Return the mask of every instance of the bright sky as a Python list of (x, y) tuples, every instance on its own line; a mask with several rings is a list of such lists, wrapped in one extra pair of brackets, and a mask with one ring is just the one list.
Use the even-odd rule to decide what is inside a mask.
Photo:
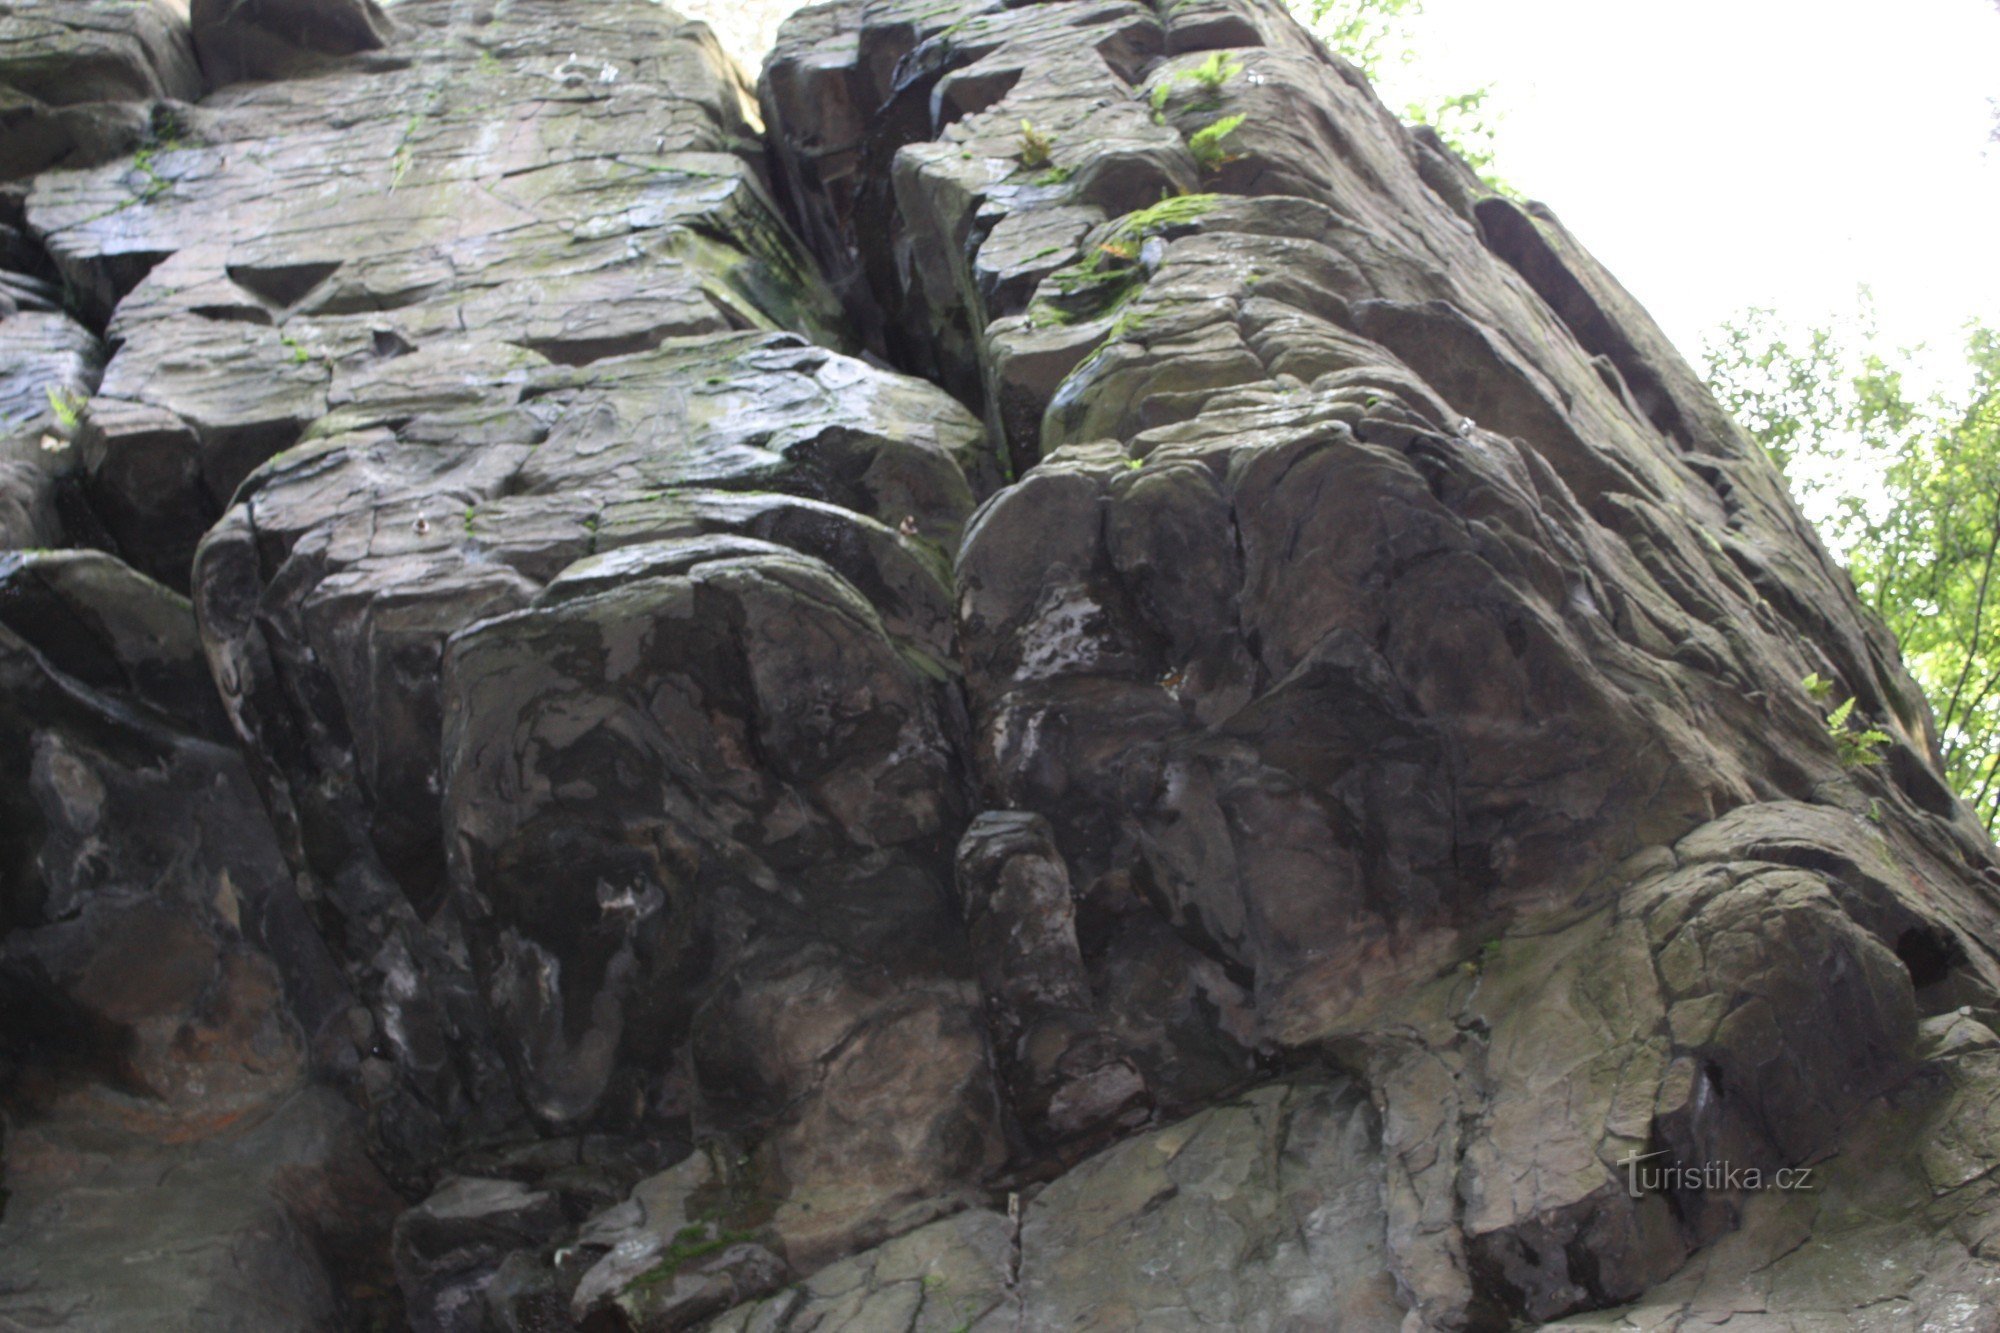
[(2000, 11), (1991, 0), (1905, 0), (1893, 6), (1844, 0), (1678, 0), (1673, 5), (1613, 4), (1598, 0), (1427, 0), (1410, 75), (1433, 89), (1456, 91), (1490, 81), (1499, 113), (1497, 170), (1522, 191), (1547, 202), (1648, 308), (1692, 358), (1704, 331), (1743, 306), (1766, 305), (1804, 322), (1851, 312), (1858, 284), (1872, 286), (1883, 334), (1897, 342), (1929, 341), (1954, 352), (1963, 320), (1978, 314), (2000, 322), (2000, 155), (1989, 98), (2000, 96)]
[[(1883, 334), (1894, 343), (1930, 342), (1949, 366), (1965, 319), (1979, 314), (2000, 322), (2000, 144), (1992, 144), (1993, 97), (2000, 97), (2000, 11), (1991, 0), (1903, 0), (1893, 7), (1853, 0), (1678, 0), (1670, 5), (1580, 0), (1428, 0), (1416, 27), (1417, 63), (1384, 81), (1390, 103), (1493, 84), (1489, 105), (1499, 113), (1497, 170), (1517, 187), (1549, 204), (1697, 361), (1703, 333), (1744, 306), (1769, 305), (1799, 323), (1837, 321), (1854, 311), (1858, 286), (1871, 286)], [(668, 0), (690, 16), (709, 19), (754, 70), (774, 25), (798, 0)]]

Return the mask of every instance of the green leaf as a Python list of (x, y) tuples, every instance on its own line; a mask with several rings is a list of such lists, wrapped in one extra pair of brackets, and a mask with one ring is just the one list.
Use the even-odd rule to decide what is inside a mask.
[(1221, 118), (1197, 131), (1189, 137), (1188, 145), (1196, 161), (1204, 170), (1212, 171), (1235, 159), (1236, 155), (1228, 153), (1222, 146), (1222, 141), (1238, 129), (1246, 118), (1243, 114), (1233, 114)]

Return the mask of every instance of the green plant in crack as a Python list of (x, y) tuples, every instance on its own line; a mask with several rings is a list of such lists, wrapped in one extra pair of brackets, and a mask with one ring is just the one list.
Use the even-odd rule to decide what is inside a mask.
[(1193, 133), (1188, 140), (1189, 149), (1203, 172), (1213, 172), (1230, 162), (1238, 159), (1240, 155), (1227, 151), (1222, 142), (1237, 130), (1246, 118), (1241, 113), (1223, 117)]
[(1147, 240), (1192, 224), (1214, 207), (1218, 196), (1211, 194), (1172, 195), (1145, 209), (1138, 210), (1118, 220), (1084, 259), (1053, 275), (1050, 280), (1057, 293), (1056, 299), (1038, 298), (1030, 314), (1039, 322), (1065, 324), (1106, 316), (1134, 294), (1146, 275), (1140, 260)]
[(311, 361), (311, 353), (301, 342), (288, 333), (282, 333), (279, 338), (283, 346), (289, 351), (291, 360), (294, 365), (303, 365)]
[(164, 144), (140, 148), (133, 156), (133, 170), (139, 174), (141, 181), (134, 191), (136, 202), (149, 203), (170, 191), (173, 187), (174, 182), (157, 171), (156, 160), (158, 153), (172, 150), (175, 145)]
[[(1885, 732), (1867, 725), (1856, 726), (1854, 716), (1857, 698), (1849, 697), (1829, 711), (1824, 720), (1825, 732), (1833, 742), (1842, 765), (1848, 769), (1880, 764), (1884, 758), (1883, 750), (1893, 739)], [(1823, 705), (1832, 699), (1834, 683), (1813, 671), (1800, 681), (1800, 686), (1811, 699)]]
[(1053, 152), (1056, 140), (1054, 136), (1040, 129), (1027, 119), (1021, 119), (1020, 124), (1020, 145), (1016, 155), (1023, 166), (1031, 169), (1052, 167), (1053, 163)]
[(53, 386), (45, 386), (45, 394), (51, 413), (60, 427), (66, 431), (74, 431), (80, 423), (84, 399), (70, 390)]
[(1166, 109), (1176, 86), (1184, 82), (1195, 84), (1203, 95), (1199, 104), (1211, 109), (1216, 105), (1224, 86), (1242, 71), (1243, 64), (1220, 51), (1214, 51), (1200, 64), (1190, 69), (1177, 71), (1165, 77), (1151, 91), (1148, 98), (1155, 123), (1164, 123)]
[(1219, 94), (1223, 86), (1242, 71), (1243, 66), (1240, 61), (1230, 58), (1223, 51), (1212, 51), (1203, 63), (1185, 72), (1183, 76), (1198, 85), (1210, 94)]
[(1872, 727), (1851, 725), (1856, 699), (1851, 696), (1826, 716), (1826, 731), (1834, 743), (1841, 764), (1849, 769), (1883, 763), (1883, 750), (1892, 739), (1887, 733)]
[(158, 171), (158, 159), (161, 154), (178, 151), (185, 146), (182, 139), (184, 125), (170, 110), (162, 109), (150, 123), (144, 141), (133, 155), (132, 168), (142, 178), (134, 193), (136, 203), (149, 203), (174, 189), (174, 181)]
[[(160, 154), (178, 151), (187, 146), (180, 137), (182, 129), (180, 121), (171, 114), (157, 114), (144, 140), (134, 153), (124, 179), (130, 192), (127, 197), (85, 220), (91, 223), (121, 213), (129, 208), (152, 203), (173, 190), (176, 182), (159, 171)], [(69, 303), (65, 281), (65, 305)]]

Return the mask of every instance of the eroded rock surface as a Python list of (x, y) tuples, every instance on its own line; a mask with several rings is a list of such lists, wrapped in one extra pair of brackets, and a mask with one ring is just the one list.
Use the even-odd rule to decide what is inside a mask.
[(52, 166), (85, 166), (127, 153), (144, 141), (155, 115), (175, 102), (190, 102), (200, 97), (204, 87), (183, 5), (178, 12), (167, 0), (66, 0), (62, 4), (14, 0), (0, 7), (0, 155), (0, 180), (28, 176)]
[[(1431, 133), (1408, 130), (1273, 2), (832, 0), (789, 21), (755, 91), (703, 29), (645, 1), (60, 4), (1, 7), (0, 215), (0, 729), (7, 1137), (0, 1322), (38, 1329), (185, 1327), (523, 1330), (1989, 1328), (2000, 1314), (1991, 1238), (2000, 877), (1993, 847), (1943, 785), (1922, 697), (1763, 459), (1642, 311), (1544, 208), (1492, 195)], [(1809, 673), (1891, 738), (1881, 765), (1844, 765)], [(91, 1256), (142, 1256), (94, 1283)]]

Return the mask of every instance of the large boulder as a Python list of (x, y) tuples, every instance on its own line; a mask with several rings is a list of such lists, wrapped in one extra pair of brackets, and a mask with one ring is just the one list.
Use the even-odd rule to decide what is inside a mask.
[[(1632, 1300), (1736, 1221), (1740, 1198), (1630, 1196), (1617, 1163), (1631, 1155), (1776, 1166), (1816, 1159), (1914, 1072), (1918, 1020), (1995, 997), (1993, 848), (1936, 781), (1933, 726), (1887, 638), (1819, 547), (1761, 452), (1721, 413), (1636, 303), (1542, 210), (1495, 198), (1434, 139), (1398, 126), (1359, 77), (1262, 3), (1171, 6), (825, 6), (787, 26), (761, 84), (776, 155), (817, 249), (877, 351), (977, 403), (1020, 475), (975, 516), (957, 558), (960, 639), (978, 780), (989, 804), (1043, 815), (1076, 900), (1074, 933), (1093, 991), (1059, 993), (1139, 1037), (1108, 960), (1170, 936), (1238, 990), (1200, 1016), (1210, 1047), (1294, 1060), (1332, 1049), (1367, 1069), (1384, 1115), (1390, 1264), (1426, 1327), (1482, 1326)], [(1892, 738), (1881, 766), (1846, 766), (1802, 680), (1816, 672)], [(991, 968), (1048, 918), (1041, 911), (980, 957)], [(1751, 829), (1785, 828), (1798, 847), (1777, 858)], [(1033, 950), (1037, 968), (1059, 967), (1064, 944)], [(1857, 857), (1871, 827), (1889, 850)], [(1844, 870), (1887, 857), (1901, 872)]]
[(0, 1244), (10, 1257), (0, 1320), (29, 1329), (329, 1329), (367, 1315), (350, 1284), (363, 1273), (385, 1274), (386, 1223), (398, 1202), (371, 1161), (357, 1110), (319, 1085), (315, 1073), (337, 1071), (347, 1049), (348, 999), (337, 968), (308, 918), (239, 754), (216, 741), (222, 725), (188, 602), (96, 552), (0, 556), (0, 817), (9, 832), (0, 888), (0, 1100), (7, 1118)]

